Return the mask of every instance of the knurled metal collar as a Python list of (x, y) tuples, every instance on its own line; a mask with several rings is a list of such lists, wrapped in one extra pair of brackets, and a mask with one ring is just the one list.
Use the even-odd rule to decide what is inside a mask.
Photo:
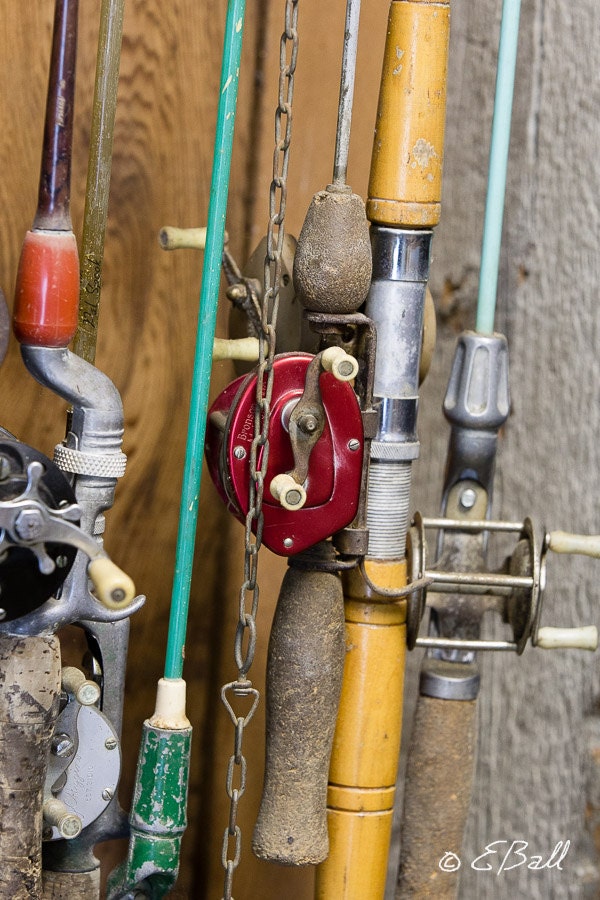
[(404, 461), (417, 459), (419, 455), (419, 441), (407, 442), (372, 441), (370, 447), (370, 456), (372, 459), (396, 461)]
[(87, 453), (66, 447), (60, 444), (55, 447), (54, 454), (54, 461), (59, 468), (65, 472), (77, 475), (84, 475), (101, 478), (121, 478), (125, 472), (127, 457), (121, 452), (109, 454), (97, 454)]

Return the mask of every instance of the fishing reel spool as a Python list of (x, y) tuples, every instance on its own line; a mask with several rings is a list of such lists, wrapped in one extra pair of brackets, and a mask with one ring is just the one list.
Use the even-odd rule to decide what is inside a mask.
[(53, 540), (42, 534), (45, 523), (67, 522), (74, 527), (79, 526), (80, 513), (73, 490), (61, 470), (40, 452), (3, 432), (0, 442), (0, 621), (8, 622), (32, 612), (58, 593), (73, 565), (77, 551), (73, 543), (62, 540)]
[[(284, 556), (298, 553), (341, 530), (353, 520), (358, 509), (364, 452), (363, 420), (359, 402), (351, 384), (358, 371), (357, 361), (339, 347), (330, 347), (315, 356), (305, 353), (289, 353), (276, 356), (273, 365), (273, 385), (270, 403), (271, 413), (268, 435), (269, 453), (264, 484), (262, 542), (275, 553)], [(210, 409), (207, 432), (206, 455), (209, 471), (219, 493), (229, 509), (243, 523), (250, 507), (249, 489), (251, 448), (254, 437), (254, 413), (258, 376), (253, 372), (236, 380), (225, 389)], [(264, 447), (263, 443), (258, 448), (256, 466), (260, 468)]]
[(44, 793), (43, 814), (44, 822), (43, 841), (70, 840), (76, 837), (105, 811), (115, 795), (121, 772), (121, 756), (118, 735), (108, 719), (98, 707), (102, 690), (97, 682), (86, 678), (83, 672), (73, 666), (62, 669), (62, 708), (57, 720), (52, 740)]
[[(429, 586), (413, 591), (408, 598), (407, 623), (407, 640), (410, 650), (416, 646), (450, 651), (511, 650), (520, 655), (530, 638), (533, 645), (544, 649), (569, 648), (595, 650), (598, 644), (597, 627), (559, 628), (540, 625), (546, 581), (546, 564), (549, 551), (581, 553), (597, 557), (600, 544), (600, 538), (568, 535), (558, 532), (546, 533), (540, 547), (532, 520), (528, 517), (521, 523), (502, 521), (424, 518), (417, 512), (408, 535), (407, 550), (410, 582), (425, 580)], [(427, 568), (426, 530), (487, 535), (491, 538), (501, 534), (518, 534), (514, 550), (497, 572), (450, 571)], [(479, 620), (486, 611), (495, 611), (509, 627), (512, 640), (497, 640), (432, 637), (417, 637), (427, 604), (434, 605), (434, 594), (468, 595), (471, 606), (480, 595)]]
[(77, 550), (81, 550), (90, 560), (87, 570), (96, 592), (97, 599), (108, 609), (119, 610), (129, 606), (133, 599), (135, 590), (130, 578), (110, 560), (98, 541), (79, 527), (82, 514), (71, 485), (60, 468), (43, 454), (4, 432), (0, 445), (0, 623), (8, 622), (31, 614), (52, 597), (57, 597), (75, 561)]

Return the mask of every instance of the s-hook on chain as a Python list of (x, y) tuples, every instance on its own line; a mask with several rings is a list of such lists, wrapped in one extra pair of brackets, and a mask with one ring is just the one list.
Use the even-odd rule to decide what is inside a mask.
[[(285, 25), (280, 44), (280, 70), (278, 100), (275, 116), (275, 146), (273, 160), (273, 178), (270, 186), (266, 257), (264, 267), (264, 290), (261, 305), (261, 322), (254, 419), (254, 436), (250, 451), (249, 508), (245, 523), (244, 579), (239, 592), (239, 615), (234, 644), (234, 654), (238, 672), (238, 679), (223, 686), (220, 697), (235, 727), (234, 751), (229, 760), (226, 779), (226, 788), (230, 801), (229, 821), (224, 833), (222, 849), (222, 864), (225, 870), (223, 900), (232, 900), (232, 880), (241, 858), (241, 829), (237, 822), (238, 804), (246, 789), (247, 762), (242, 753), (243, 734), (258, 705), (259, 693), (247, 676), (255, 654), (256, 636), (256, 619), (259, 601), (259, 588), (257, 580), (258, 553), (261, 545), (263, 521), (262, 504), (269, 449), (268, 435), (273, 378), (276, 327), (281, 276), (287, 191), (287, 181), (292, 125), (292, 101), (298, 46), (297, 22), (298, 18), (298, 0), (285, 0)], [(229, 695), (250, 704), (247, 713), (238, 715), (229, 699)], [(230, 844), (233, 840), (233, 858), (230, 857)]]

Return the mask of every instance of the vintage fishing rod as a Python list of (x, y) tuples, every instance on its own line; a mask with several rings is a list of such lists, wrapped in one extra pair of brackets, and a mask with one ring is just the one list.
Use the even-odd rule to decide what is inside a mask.
[[(2, 582), (3, 601), (2, 642), (15, 642), (14, 654), (29, 656), (29, 674), (36, 671), (33, 649), (42, 653), (38, 660), (38, 686), (16, 682), (20, 691), (44, 693), (45, 720), (15, 731), (22, 748), (5, 743), (2, 750), (21, 760), (33, 749), (37, 760), (31, 772), (14, 771), (27, 786), (10, 792), (14, 809), (5, 814), (20, 822), (27, 835), (27, 857), (3, 861), (0, 871), (8, 895), (41, 896), (41, 842), (44, 838), (44, 896), (62, 896), (66, 870), (70, 888), (83, 898), (99, 896), (99, 867), (92, 848), (99, 840), (121, 834), (125, 821), (115, 798), (120, 771), (119, 741), (122, 711), (125, 643), (119, 623), (142, 605), (144, 597), (134, 598), (134, 584), (108, 558), (100, 543), (105, 511), (112, 505), (117, 478), (123, 474), (125, 459), (120, 449), (123, 426), (122, 405), (117, 391), (105, 375), (67, 351), (77, 325), (79, 261), (69, 210), (78, 3), (74, 0), (56, 0), (38, 205), (32, 228), (25, 237), (17, 278), (13, 323), (26, 366), (37, 380), (73, 404), (67, 439), (55, 449), (55, 463), (10, 436), (2, 443), (4, 482), (2, 508), (3, 547)], [(63, 624), (76, 623), (85, 629), (98, 668), (88, 677), (80, 668), (60, 668), (60, 649), (53, 635)], [(18, 576), (11, 600), (10, 581), (16, 564)]]
[(223, 248), (245, 11), (245, 0), (229, 0), (225, 25), (219, 97), (197, 333), (174, 577), (164, 675), (158, 682), (155, 713), (144, 722), (130, 818), (131, 833), (126, 861), (109, 876), (108, 898), (139, 896), (163, 897), (171, 888), (177, 879), (181, 841), (186, 825), (186, 810), (192, 728), (186, 715), (186, 686), (183, 677), (184, 651), (191, 583), (213, 346)]
[[(477, 738), (476, 712), (480, 681), (475, 651), (489, 649), (513, 649), (521, 653), (530, 636), (534, 645), (547, 648), (566, 647), (594, 650), (597, 645), (596, 628), (555, 629), (540, 626), (545, 556), (549, 549), (598, 556), (599, 540), (553, 533), (545, 537), (541, 552), (537, 547), (532, 523), (483, 522), (490, 519), (498, 435), (509, 414), (508, 348), (505, 336), (494, 332), (494, 325), (521, 0), (504, 0), (502, 12), (475, 332), (464, 332), (458, 341), (443, 411), (451, 426), (442, 499), (442, 518), (427, 521), (417, 517), (411, 530), (412, 578), (427, 575), (434, 580), (426, 591), (430, 611), (429, 638), (416, 638), (425, 599), (423, 592), (412, 598), (409, 620), (409, 644), (429, 647), (421, 667), (420, 689), (406, 772), (399, 875), (395, 897), (458, 896), (459, 867), (440, 867), (449, 851), (460, 854), (471, 798)], [(485, 575), (488, 544), (498, 534), (518, 534), (518, 545), (496, 578)], [(479, 633), (484, 612), (495, 608), (512, 627), (513, 642), (485, 641)], [(425, 528), (438, 528), (438, 551), (435, 566), (425, 573)], [(493, 605), (493, 590), (505, 592)]]
[[(316, 895), (323, 898), (380, 898), (385, 885), (401, 727), (406, 607), (405, 537), (407, 532), (411, 462), (417, 456), (416, 415), (421, 347), (432, 228), (439, 220), (448, 38), (448, 4), (394, 0), (391, 6), (367, 209), (371, 223), (372, 267), (369, 257), (364, 206), (345, 184), (344, 140), (337, 141), (333, 183), (313, 198), (298, 244), (293, 277), (312, 327), (321, 334), (325, 348), (316, 356), (293, 352), (275, 358), (270, 424), (270, 457), (264, 482), (262, 542), (290, 560), (271, 633), (267, 682), (267, 751), (263, 798), (252, 844), (259, 857), (292, 864), (317, 863)], [(252, 421), (253, 375), (228, 387), (211, 409), (207, 446), (208, 465), (227, 504), (240, 518), (249, 507), (244, 487), (248, 480), (246, 424)], [(357, 30), (357, 5), (349, 3), (342, 80), (338, 139), (349, 126), (344, 106)], [(359, 367), (344, 350), (344, 334), (354, 330)], [(333, 722), (343, 667), (341, 702), (334, 736)], [(369, 289), (365, 315), (356, 313)], [(356, 395), (343, 377), (356, 378)], [(402, 65), (398, 67), (398, 47), (405, 48)], [(344, 592), (336, 573), (344, 569)]]

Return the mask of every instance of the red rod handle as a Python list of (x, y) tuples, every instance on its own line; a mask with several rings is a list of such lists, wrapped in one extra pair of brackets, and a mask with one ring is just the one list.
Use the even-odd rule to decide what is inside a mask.
[(13, 322), (14, 333), (21, 343), (37, 346), (61, 347), (69, 344), (76, 332), (79, 294), (79, 262), (76, 241), (73, 234), (69, 209), (78, 9), (78, 0), (56, 0), (37, 211), (32, 228), (25, 237), (17, 276)]

